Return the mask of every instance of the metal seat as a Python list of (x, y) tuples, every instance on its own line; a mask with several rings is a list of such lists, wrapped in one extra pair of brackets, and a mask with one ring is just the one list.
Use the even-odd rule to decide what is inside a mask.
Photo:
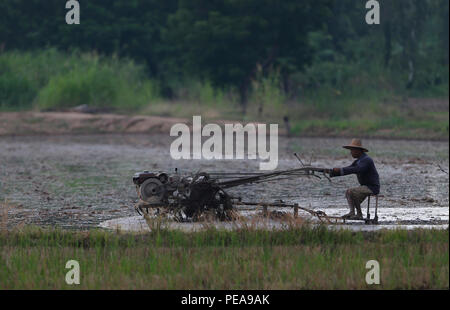
[[(367, 203), (367, 218), (365, 219), (365, 223), (368, 224), (378, 224), (378, 217), (377, 213), (378, 205), (378, 201), (379, 195), (374, 195), (372, 194), (367, 197), (368, 198)], [(371, 220), (370, 211), (370, 199), (373, 195), (375, 198), (375, 217), (372, 219)]]

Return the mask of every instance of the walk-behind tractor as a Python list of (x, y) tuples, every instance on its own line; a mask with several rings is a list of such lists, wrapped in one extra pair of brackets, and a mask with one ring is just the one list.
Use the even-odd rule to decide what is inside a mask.
[[(223, 221), (229, 221), (234, 219), (235, 205), (258, 206), (263, 208), (264, 212), (267, 212), (267, 207), (292, 208), (296, 217), (299, 209), (307, 212), (323, 221), (339, 223), (346, 220), (340, 217), (327, 216), (323, 211), (317, 211), (304, 208), (296, 204), (290, 204), (280, 201), (268, 203), (243, 201), (241, 197), (231, 197), (226, 190), (237, 186), (297, 178), (302, 177), (314, 177), (320, 179), (324, 177), (329, 180), (330, 169), (305, 166), (301, 168), (263, 173), (255, 173), (199, 172), (189, 176), (181, 176), (176, 169), (173, 174), (162, 172), (153, 172), (145, 171), (137, 173), (133, 176), (133, 183), (135, 184), (139, 200), (135, 207), (136, 211), (141, 215), (148, 215), (151, 209), (157, 214), (170, 214), (177, 221), (181, 222), (198, 221), (206, 218)], [(377, 218), (370, 220), (369, 212), (365, 223), (376, 224)]]

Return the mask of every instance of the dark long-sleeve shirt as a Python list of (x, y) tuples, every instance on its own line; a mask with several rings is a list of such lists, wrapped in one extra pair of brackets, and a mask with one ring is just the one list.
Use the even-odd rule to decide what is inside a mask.
[(366, 185), (375, 195), (379, 194), (380, 188), (379, 175), (377, 171), (374, 163), (372, 159), (365, 153), (364, 153), (349, 166), (340, 169), (340, 176), (344, 175), (355, 174), (357, 175), (358, 182), (362, 185)]

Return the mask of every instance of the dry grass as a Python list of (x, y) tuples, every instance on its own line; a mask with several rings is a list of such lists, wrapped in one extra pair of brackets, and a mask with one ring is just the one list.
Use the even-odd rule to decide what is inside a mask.
[(0, 229), (1, 233), (6, 233), (8, 230), (9, 215), (9, 211), (13, 208), (13, 206), (9, 201), (5, 199), (3, 202), (0, 202), (0, 214), (1, 218), (0, 223)]

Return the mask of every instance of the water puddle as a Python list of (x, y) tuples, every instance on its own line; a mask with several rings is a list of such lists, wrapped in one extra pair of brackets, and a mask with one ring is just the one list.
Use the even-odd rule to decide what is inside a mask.
[[(427, 229), (447, 229), (449, 225), (449, 208), (434, 208), (387, 208), (383, 210), (379, 210), (379, 225), (367, 225), (360, 221), (347, 221), (347, 223), (338, 225), (332, 224), (328, 227), (335, 229), (348, 229), (358, 231), (374, 231), (384, 229), (414, 229), (418, 228)], [(289, 227), (290, 223), (285, 221), (261, 218), (257, 216), (260, 211), (244, 211), (240, 213), (247, 221), (243, 222), (235, 221), (237, 222), (179, 223), (171, 221), (164, 222), (162, 226), (168, 229), (175, 229), (188, 232), (206, 229), (212, 225), (218, 229), (232, 230), (242, 228), (250, 224), (252, 228), (265, 229), (284, 229)], [(132, 216), (105, 221), (99, 224), (99, 227), (124, 231), (143, 232), (151, 230), (142, 216)], [(343, 208), (335, 208), (333, 209), (327, 209), (327, 215), (334, 216), (339, 216), (349, 211)], [(298, 214), (305, 219), (317, 224), (318, 220), (306, 214)], [(280, 209), (274, 208), (270, 210), (284, 212)]]

